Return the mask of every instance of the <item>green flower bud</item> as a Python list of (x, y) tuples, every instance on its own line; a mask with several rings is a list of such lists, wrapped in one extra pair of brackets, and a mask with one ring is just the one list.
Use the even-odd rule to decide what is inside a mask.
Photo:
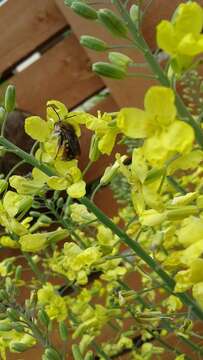
[(108, 57), (110, 62), (113, 64), (123, 67), (128, 67), (130, 63), (133, 63), (133, 60), (129, 57), (126, 55), (119, 52), (109, 52)]
[(46, 215), (41, 215), (38, 220), (40, 221), (38, 222), (41, 222), (43, 224), (51, 224), (52, 223), (52, 219)]
[(86, 35), (82, 35), (80, 38), (80, 44), (89, 49), (94, 50), (99, 52), (100, 51), (104, 51), (108, 49), (109, 48), (107, 43), (100, 39), (95, 37)]
[(190, 205), (192, 206), (187, 206), (178, 208), (173, 210), (168, 210), (167, 213), (167, 218), (170, 220), (176, 220), (183, 219), (191, 215), (197, 215), (199, 211), (199, 209), (195, 206), (194, 206)]
[(19, 342), (11, 342), (10, 349), (11, 352), (23, 352), (29, 349), (31, 347), (27, 345), (27, 344)]
[(7, 189), (8, 184), (6, 180), (2, 179), (0, 179), (0, 193), (1, 193), (5, 190)]
[(138, 20), (139, 14), (139, 6), (135, 4), (133, 4), (130, 9), (130, 16), (132, 21), (136, 24)]
[(92, 70), (98, 74), (98, 75), (107, 77), (115, 79), (123, 79), (125, 78), (127, 74), (125, 69), (116, 65), (105, 62), (97, 62), (92, 65)]
[[(103, 186), (104, 186), (111, 182), (111, 181), (116, 174), (120, 166), (120, 165), (119, 161), (115, 161), (115, 163), (111, 166), (109, 166), (106, 168), (104, 173), (100, 180), (100, 184)], [(128, 158), (126, 157), (128, 156), (124, 155), (120, 158), (120, 162), (124, 163), (123, 162)]]
[[(9, 277), (6, 278), (5, 287), (8, 294), (13, 291), (14, 287), (13, 282), (12, 284), (12, 279)], [(8, 270), (10, 270), (9, 268)]]
[(41, 323), (47, 327), (49, 326), (50, 319), (49, 318), (45, 310), (44, 309), (40, 309), (38, 313), (38, 317)]
[(99, 137), (95, 134), (94, 134), (91, 139), (91, 141), (89, 153), (89, 159), (93, 162), (97, 161), (101, 154), (98, 147), (99, 139)]
[(39, 209), (40, 207), (40, 203), (36, 201), (34, 201), (32, 205), (33, 208), (35, 209)]
[(45, 351), (45, 355), (47, 358), (47, 360), (62, 360), (61, 356), (55, 349), (51, 348), (47, 348)]
[(36, 211), (30, 211), (30, 216), (35, 217), (40, 217), (41, 215), (41, 213)]
[(85, 356), (84, 360), (94, 360), (94, 356), (92, 351), (88, 351)]
[(0, 320), (4, 320), (8, 317), (7, 314), (8, 313), (0, 313)]
[(0, 301), (7, 300), (8, 299), (8, 295), (6, 291), (3, 289), (1, 289), (0, 292)]
[(77, 344), (73, 344), (72, 347), (72, 352), (74, 359), (75, 360), (83, 360), (83, 358), (78, 345)]
[(11, 308), (8, 308), (7, 311), (7, 315), (9, 319), (13, 321), (17, 321), (19, 320), (19, 316), (17, 311)]
[(59, 333), (62, 341), (66, 342), (68, 339), (68, 328), (65, 322), (64, 321), (60, 321), (59, 324)]
[(90, 20), (96, 20), (97, 18), (97, 11), (92, 7), (82, 2), (78, 1), (74, 1), (71, 6), (71, 10), (72, 8), (74, 12), (80, 16)]
[(4, 120), (6, 113), (6, 111), (4, 107), (2, 106), (0, 106), (0, 124), (2, 124)]
[(64, 200), (61, 196), (57, 201), (57, 206), (58, 208), (62, 208), (64, 204)]
[(5, 95), (5, 100), (4, 98), (5, 105), (4, 103), (6, 112), (10, 112), (14, 110), (15, 109), (16, 95), (15, 86), (11, 85), (9, 85), (6, 90)]
[(114, 12), (108, 9), (102, 9), (98, 11), (98, 18), (100, 21), (113, 35), (117, 37), (126, 38), (128, 30), (126, 25), (125, 24), (118, 16), (114, 14)]
[(24, 327), (21, 323), (17, 322), (13, 322), (12, 324), (12, 328), (16, 331), (20, 333), (22, 333), (24, 331)]
[(54, 201), (58, 201), (56, 200), (58, 199), (60, 195), (60, 191), (56, 191), (58, 190), (54, 191), (53, 198)]
[(22, 273), (22, 267), (23, 266), (19, 265), (16, 267), (15, 274), (15, 280), (17, 280), (17, 281), (21, 279)]
[(0, 331), (6, 331), (4, 332), (8, 331), (11, 331), (13, 328), (11, 323), (0, 323)]
[(165, 169), (163, 168), (161, 169), (152, 169), (148, 171), (150, 172), (148, 172), (144, 183), (147, 184), (151, 183), (162, 177), (165, 171)]

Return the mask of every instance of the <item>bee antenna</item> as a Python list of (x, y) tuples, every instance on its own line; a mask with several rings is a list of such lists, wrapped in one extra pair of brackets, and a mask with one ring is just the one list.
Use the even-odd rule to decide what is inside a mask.
[(60, 120), (60, 117), (54, 106), (55, 105), (48, 105), (48, 107), (52, 108), (57, 115), (59, 120)]

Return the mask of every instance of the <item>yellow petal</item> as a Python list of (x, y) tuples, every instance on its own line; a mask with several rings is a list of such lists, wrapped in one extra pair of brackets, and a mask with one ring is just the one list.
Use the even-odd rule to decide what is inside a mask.
[(193, 128), (184, 122), (182, 121), (176, 120), (175, 122), (171, 124), (167, 131), (162, 137), (162, 141), (166, 148), (170, 151), (174, 151), (178, 153), (183, 153), (188, 152), (191, 148), (195, 139), (194, 132)]
[(47, 103), (47, 119), (54, 123), (60, 120), (62, 120), (68, 115), (68, 111), (65, 105), (59, 101), (55, 100), (49, 100)]
[(51, 130), (48, 123), (37, 116), (30, 116), (32, 117), (28, 117), (25, 121), (25, 132), (31, 137), (35, 140), (42, 142), (46, 141), (48, 138), (51, 132)]
[(185, 35), (185, 33), (189, 32), (195, 35), (197, 35), (201, 33), (203, 25), (203, 11), (200, 5), (199, 5), (195, 2), (189, 2), (186, 4), (180, 4), (176, 13), (174, 24), (175, 30), (179, 35)]
[(61, 176), (66, 176), (69, 171), (71, 167), (76, 167), (77, 165), (77, 160), (73, 159), (75, 160), (68, 161), (58, 160), (54, 161), (54, 166), (58, 174), (63, 175)]
[(157, 39), (157, 43), (159, 48), (164, 50), (169, 54), (174, 54), (176, 50), (177, 42), (173, 25), (168, 21), (164, 20), (162, 21), (161, 21), (157, 27), (157, 36), (156, 34)]
[(56, 190), (65, 190), (67, 186), (67, 182), (65, 178), (58, 177), (56, 176), (52, 176), (51, 178), (50, 176), (47, 182), (48, 185), (51, 189)]
[(136, 108), (123, 108), (119, 113), (117, 119), (117, 125), (121, 132), (127, 136), (133, 138), (145, 138), (148, 134), (148, 127), (146, 115), (144, 111)]
[(105, 154), (110, 155), (112, 151), (115, 144), (116, 138), (118, 132), (117, 129), (113, 128), (108, 128), (108, 129), (105, 135), (102, 136), (102, 137), (99, 141), (98, 147), (101, 153)]
[(165, 127), (172, 123), (175, 119), (176, 114), (175, 99), (174, 93), (171, 89), (161, 86), (152, 86), (146, 93), (144, 102), (146, 111), (150, 119), (155, 119), (151, 121), (153, 121), (154, 125), (161, 126)]
[(183, 37), (178, 46), (178, 51), (180, 54), (194, 57), (195, 56), (202, 53), (203, 51), (203, 36), (196, 37), (192, 34), (190, 33)]
[(203, 282), (200, 282), (196, 284), (193, 287), (193, 296), (200, 306), (203, 308)]
[(86, 192), (86, 185), (84, 181), (82, 180), (78, 182), (77, 182), (72, 185), (68, 187), (67, 192), (70, 197), (75, 198), (80, 198), (84, 196)]

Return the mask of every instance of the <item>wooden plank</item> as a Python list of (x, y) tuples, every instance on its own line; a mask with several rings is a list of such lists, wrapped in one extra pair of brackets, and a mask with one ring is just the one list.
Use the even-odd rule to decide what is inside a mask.
[(45, 115), (45, 109), (47, 100), (52, 99), (56, 99), (65, 103), (70, 108), (75, 106), (99, 90), (104, 87), (102, 80), (90, 71), (90, 65), (84, 50), (80, 45), (76, 37), (72, 34), (71, 34), (49, 50), (36, 62), (23, 71), (12, 77), (9, 82), (15, 85), (17, 89), (17, 103), (18, 107), (31, 113), (36, 114)]
[[(106, 78), (103, 78), (103, 80), (106, 85), (111, 91), (112, 95), (119, 106), (143, 106), (143, 101), (144, 95), (147, 89), (150, 85), (154, 83), (153, 81), (146, 80), (142, 78), (138, 78), (134, 79), (130, 78), (123, 80), (114, 80)], [(71, 26), (75, 34), (78, 38), (82, 35), (86, 34), (96, 36), (104, 40), (109, 44), (117, 45), (121, 45), (126, 44), (124, 40), (120, 39), (116, 39), (112, 37), (106, 29), (98, 23), (86, 20), (73, 13), (73, 11), (66, 6), (64, 4), (63, 0), (55, 0), (57, 4)], [(103, 60), (103, 62), (107, 60), (107, 53), (100, 53), (85, 49), (92, 63)], [(143, 62), (143, 56), (135, 49), (131, 49), (124, 52), (129, 55), (137, 62)], [(143, 71), (138, 69), (139, 70), (136, 72)]]
[[(103, 79), (105, 84), (110, 88), (112, 95), (117, 103), (120, 107), (127, 106), (137, 106), (142, 107), (144, 96), (148, 88), (155, 83), (155, 81), (143, 79), (144, 78), (131, 78), (123, 80), (113, 80), (105, 78)], [(97, 36), (105, 40), (108, 44), (119, 45), (125, 44), (124, 40), (116, 39), (111, 36), (100, 24), (83, 19), (75, 14), (69, 8), (65, 6), (63, 0), (55, 0), (61, 10), (73, 29), (74, 32), (78, 38), (83, 34), (87, 34)], [(143, 32), (147, 41), (153, 50), (155, 47), (155, 25), (162, 19), (170, 18), (177, 5), (182, 2), (179, 0), (169, 1), (167, 0), (154, 0), (145, 15), (145, 18), (143, 26)], [(107, 60), (107, 53), (99, 53), (86, 49), (92, 63), (103, 60)], [(123, 51), (137, 62), (143, 62), (144, 60), (142, 54), (135, 49), (131, 50)], [(143, 72), (143, 69), (136, 69), (136, 73)], [(145, 4), (149, 2), (149, 0), (145, 0)], [(107, 8), (108, 4), (103, 6)], [(145, 74), (146, 70), (144, 70)]]
[(0, 42), (0, 51), (1, 55), (0, 68), (0, 73), (11, 66), (32, 51), (39, 45), (55, 34), (57, 32), (64, 28), (67, 24), (64, 17), (58, 9), (53, 0), (37, 0), (33, 1), (21, 0), (9, 1), (7, 3), (0, 7), (0, 35), (1, 33)]

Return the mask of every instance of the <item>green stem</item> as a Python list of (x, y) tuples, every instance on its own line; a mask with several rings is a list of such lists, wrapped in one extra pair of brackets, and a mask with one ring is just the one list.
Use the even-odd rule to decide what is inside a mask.
[(9, 141), (2, 136), (0, 136), (0, 145), (1, 145), (6, 148), (5, 149), (13, 152), (18, 156), (31, 165), (38, 168), (47, 175), (50, 176), (56, 175), (55, 174), (55, 172), (51, 168), (46, 165), (41, 163), (31, 155), (21, 149), (14, 144)]
[[(84, 197), (80, 199), (81, 203), (85, 205), (88, 209), (94, 213), (100, 222), (110, 229), (142, 259), (153, 271), (157, 273), (159, 277), (163, 280), (164, 286), (169, 293), (173, 293), (175, 285), (175, 282), (161, 267), (140, 245), (139, 243), (134, 241), (121, 229), (114, 223), (94, 204), (88, 199), (88, 198)], [(192, 298), (186, 293), (176, 293), (176, 296), (179, 297), (182, 302), (187, 306), (192, 309), (193, 313), (200, 319), (203, 320), (203, 312)]]
[[(129, 30), (132, 36), (135, 46), (139, 45), (139, 48), (142, 52), (154, 75), (155, 74), (157, 79), (162, 85), (167, 87), (171, 87), (170, 81), (167, 76), (164, 72), (151, 51), (148, 45), (143, 37), (141, 33), (136, 27), (131, 18), (128, 12), (125, 8), (120, 0), (112, 0), (119, 12), (121, 16), (127, 24)], [(185, 106), (184, 102), (182, 100), (179, 95), (175, 91), (176, 99), (176, 105), (178, 112), (180, 118), (187, 123), (193, 128), (195, 133), (196, 139), (200, 146), (203, 147), (203, 132), (201, 128), (197, 122), (193, 118)]]
[[(126, 233), (115, 224), (96, 206), (88, 199), (88, 198), (84, 197), (79, 201), (83, 204), (91, 211), (96, 215), (96, 216), (103, 224), (109, 228), (125, 243), (149, 266), (152, 270), (156, 272), (163, 281), (167, 290), (171, 293), (173, 293), (175, 282), (160, 266), (152, 257), (148, 255), (146, 251), (140, 246), (138, 242), (133, 241)], [(55, 171), (45, 165), (41, 163), (31, 155), (22, 150), (15, 145), (10, 142), (6, 139), (0, 136), (0, 144), (7, 148), (12, 150), (20, 157), (30, 164), (38, 168), (43, 172), (49, 176), (55, 175)], [(196, 303), (191, 298), (187, 293), (177, 293), (176, 296), (178, 296), (183, 303), (188, 306), (199, 319), (203, 320), (203, 312)]]
[(1, 136), (4, 136), (4, 134), (6, 126), (8, 115), (7, 111), (6, 113), (5, 111), (4, 117), (1, 128)]

